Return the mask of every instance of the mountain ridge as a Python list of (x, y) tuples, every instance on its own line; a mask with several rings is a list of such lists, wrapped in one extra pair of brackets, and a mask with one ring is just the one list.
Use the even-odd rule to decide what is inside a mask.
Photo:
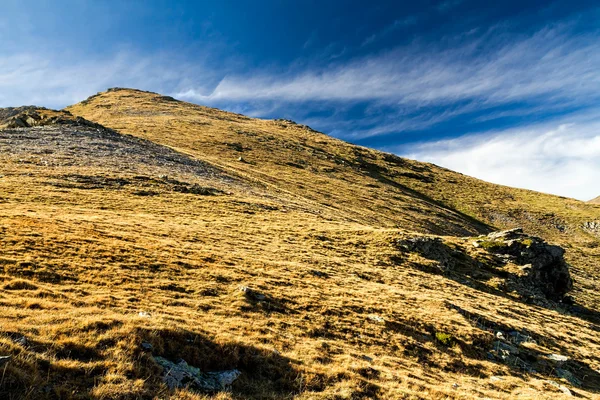
[[(600, 345), (595, 334), (600, 327), (598, 206), (580, 201), (487, 183), (440, 167), (349, 144), (288, 120), (260, 120), (139, 90), (115, 88), (60, 111), (31, 108), (6, 111), (11, 123), (0, 129), (0, 237), (2, 256), (0, 356), (9, 355), (0, 392), (4, 397), (54, 399), (277, 399), (507, 398), (553, 399), (568, 392), (594, 399), (600, 394)], [(201, 382), (223, 376), (228, 383), (210, 383), (210, 390)], [(194, 383), (194, 388), (184, 385), (174, 375)]]

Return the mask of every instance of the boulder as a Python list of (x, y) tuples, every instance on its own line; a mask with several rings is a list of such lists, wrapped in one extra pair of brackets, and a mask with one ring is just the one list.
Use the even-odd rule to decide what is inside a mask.
[(525, 234), (521, 228), (491, 233), (487, 237), (477, 240), (478, 247), (482, 247), (491, 252), (526, 268), (522, 269), (525, 274), (525, 279), (531, 285), (541, 290), (548, 299), (555, 300), (561, 300), (572, 287), (573, 283), (569, 271), (569, 267), (564, 258), (565, 250), (559, 246), (548, 244), (541, 238)]
[(158, 356), (153, 358), (163, 369), (163, 382), (172, 390), (179, 388), (186, 388), (201, 392), (212, 393), (229, 390), (230, 386), (242, 373), (236, 369), (216, 372), (201, 372), (198, 368), (188, 365), (186, 361), (180, 360), (176, 363)]

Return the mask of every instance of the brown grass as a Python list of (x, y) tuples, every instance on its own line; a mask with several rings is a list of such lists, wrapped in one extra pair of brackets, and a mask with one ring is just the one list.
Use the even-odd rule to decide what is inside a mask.
[[(599, 324), (590, 317), (524, 303), (515, 294), (500, 291), (494, 279), (475, 281), (466, 270), (454, 276), (431, 272), (432, 261), (415, 254), (404, 255), (392, 244), (399, 239), (420, 234), (445, 234), (444, 241), (477, 261), (487, 263), (485, 251), (469, 248), (467, 236), (517, 224), (560, 243), (567, 243), (576, 281), (575, 300), (585, 309), (598, 305), (597, 239), (579, 228), (582, 221), (599, 219), (600, 207), (576, 201), (492, 185), (426, 164), (398, 159), (365, 148), (358, 148), (286, 122), (263, 121), (165, 99), (154, 94), (129, 90), (108, 92), (69, 109), (73, 114), (163, 144), (213, 165), (235, 179), (235, 184), (173, 172), (172, 178), (221, 188), (230, 194), (204, 196), (182, 193), (160, 186), (153, 197), (136, 194), (145, 187), (66, 187), (48, 183), (71, 174), (131, 179), (135, 174), (153, 176), (158, 172), (139, 163), (122, 172), (96, 165), (57, 165), (49, 169), (43, 162), (21, 162), (9, 153), (1, 153), (0, 204), (0, 307), (0, 353), (14, 356), (0, 374), (0, 397), (10, 399), (143, 399), (147, 398), (200, 399), (393, 399), (505, 398), (554, 399), (562, 393), (548, 381), (559, 381), (584, 398), (598, 398), (600, 358)], [(538, 357), (551, 353), (567, 354), (586, 377), (579, 388), (557, 378), (551, 369), (533, 372), (487, 359), (497, 329), (527, 331), (537, 342), (527, 345)], [(181, 390), (171, 394), (160, 380), (160, 369), (140, 344), (151, 342), (154, 354), (185, 361), (206, 371), (239, 368), (243, 373), (230, 392), (210, 395)], [(244, 285), (266, 296), (257, 299), (239, 290)]]

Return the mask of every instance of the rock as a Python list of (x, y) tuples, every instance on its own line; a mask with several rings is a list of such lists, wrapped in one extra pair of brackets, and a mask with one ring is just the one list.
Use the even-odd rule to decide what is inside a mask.
[(514, 262), (522, 266), (522, 270), (525, 274), (523, 278), (527, 284), (540, 290), (548, 299), (559, 300), (563, 298), (573, 285), (568, 266), (564, 258), (565, 250), (558, 246), (548, 244), (543, 239), (525, 234), (521, 228), (491, 233), (484, 239), (479, 239), (479, 245), (489, 251), (504, 259), (505, 262)]
[(567, 356), (555, 354), (551, 354), (546, 357), (550, 360), (559, 363), (563, 363), (567, 361), (568, 361), (569, 358)]
[(328, 274), (327, 273), (316, 270), (311, 270), (310, 273), (315, 276), (322, 278), (328, 278)]
[(437, 237), (418, 236), (404, 239), (399, 239), (394, 242), (395, 246), (402, 251), (415, 252), (421, 255), (423, 257), (438, 262), (438, 268), (442, 273), (452, 268), (456, 265), (457, 261), (455, 257), (457, 253), (446, 245), (441, 238)]
[(262, 301), (266, 299), (265, 295), (260, 293), (257, 291), (250, 288), (246, 286), (240, 286), (240, 291), (244, 292), (248, 298), (259, 301)]
[(4, 365), (5, 364), (10, 360), (12, 356), (0, 356), (0, 366)]
[(153, 345), (147, 342), (143, 342), (142, 341), (141, 346), (144, 351), (152, 351), (153, 349)]
[(368, 318), (369, 319), (372, 321), (379, 323), (385, 323), (385, 322), (384, 318), (376, 315), (369, 315)]
[(493, 357), (502, 361), (507, 362), (515, 356), (519, 354), (519, 349), (516, 347), (502, 341), (498, 340), (499, 341), (494, 342), (494, 346), (490, 353)]
[(588, 221), (583, 224), (583, 229), (592, 234), (597, 235), (595, 236), (600, 236), (600, 221)]
[(522, 333), (518, 331), (510, 331), (509, 333), (508, 331), (509, 341), (515, 344), (519, 345), (523, 343), (527, 343), (536, 344), (536, 341), (530, 336)]
[(177, 364), (162, 357), (157, 357), (153, 358), (163, 369), (163, 382), (172, 390), (179, 388), (187, 388), (198, 391), (211, 393), (229, 390), (234, 381), (241, 375), (240, 371), (236, 369), (216, 372), (201, 372), (198, 368), (188, 365), (184, 360), (180, 360)]
[(145, 318), (150, 318), (151, 316), (151, 314), (145, 311), (140, 311), (138, 314), (138, 316)]
[(556, 368), (556, 375), (561, 378), (566, 380), (574, 386), (581, 386), (582, 382), (573, 375), (570, 371), (563, 369), (558, 368), (557, 370)]
[(572, 394), (570, 390), (566, 387), (564, 385), (560, 385), (560, 384), (554, 381), (548, 381), (551, 385), (555, 387), (561, 391), (566, 395), (568, 396), (572, 396)]

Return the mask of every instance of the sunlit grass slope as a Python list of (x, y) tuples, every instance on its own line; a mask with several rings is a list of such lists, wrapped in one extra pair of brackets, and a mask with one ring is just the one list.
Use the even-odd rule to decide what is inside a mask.
[[(288, 121), (257, 120), (136, 90), (110, 90), (53, 115), (42, 109), (43, 121), (59, 115), (60, 122), (0, 130), (0, 356), (11, 355), (0, 375), (0, 399), (453, 399), (498, 398), (551, 399), (563, 397), (565, 388), (584, 399), (600, 397), (600, 359), (598, 273), (599, 240), (585, 223), (600, 220), (600, 207), (568, 199), (489, 184), (434, 166), (348, 144)], [(574, 306), (552, 303), (534, 304), (503, 288), (504, 279), (515, 271), (499, 267), (485, 249), (472, 246), (473, 236), (516, 225), (566, 247), (575, 282)], [(184, 361), (207, 372), (236, 368), (243, 373), (228, 392), (208, 394), (182, 389), (171, 393), (162, 381), (163, 372), (152, 356)], [(403, 250), (398, 242), (441, 235), (440, 247), (461, 261), (454, 271), (442, 272), (435, 260)], [(499, 332), (520, 332), (530, 339), (519, 344), (520, 359), (537, 370), (491, 358)], [(557, 376), (556, 365), (546, 361), (551, 354), (566, 355), (570, 360), (560, 367), (572, 375)], [(79, 115), (110, 130), (75, 118)]]

